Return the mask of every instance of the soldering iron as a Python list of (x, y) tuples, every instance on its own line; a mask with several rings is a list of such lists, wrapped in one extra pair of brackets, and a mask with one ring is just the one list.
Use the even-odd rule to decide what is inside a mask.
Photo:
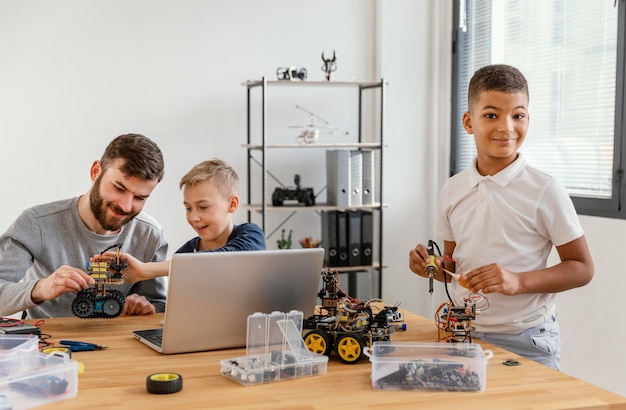
[(429, 260), (424, 268), (424, 272), (428, 275), (429, 283), (429, 292), (432, 296), (434, 289), (434, 277), (437, 272), (437, 267), (435, 258), (434, 245), (434, 240), (429, 240), (428, 244), (428, 248)]

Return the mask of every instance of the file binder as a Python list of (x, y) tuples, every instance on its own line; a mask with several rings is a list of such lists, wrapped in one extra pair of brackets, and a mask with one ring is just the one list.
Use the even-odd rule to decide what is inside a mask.
[(375, 152), (371, 150), (361, 151), (362, 161), (362, 205), (372, 205), (375, 201)]
[(349, 266), (349, 257), (348, 234), (348, 213), (345, 211), (337, 211), (336, 216), (337, 214), (336, 222), (337, 220), (337, 237), (338, 259), (338, 264), (335, 266)]
[(362, 265), (371, 265), (373, 262), (373, 214), (371, 211), (361, 211), (361, 261)]
[(322, 231), (322, 242), (321, 246), (325, 249), (325, 260), (326, 266), (331, 267), (338, 266), (339, 261), (338, 246), (337, 215), (337, 211), (321, 211)]
[(327, 204), (347, 207), (362, 205), (362, 159), (360, 151), (352, 150), (326, 150), (326, 157), (327, 197)]
[(348, 261), (349, 266), (361, 266), (361, 247), (362, 249), (361, 240), (361, 212), (356, 210), (350, 210), (348, 213), (348, 246), (349, 250)]

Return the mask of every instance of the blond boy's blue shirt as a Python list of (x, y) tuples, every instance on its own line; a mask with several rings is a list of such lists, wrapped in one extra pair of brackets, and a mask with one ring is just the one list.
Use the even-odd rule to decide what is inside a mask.
[[(228, 240), (225, 246), (212, 251), (240, 251), (261, 250), (265, 250), (266, 246), (264, 234), (261, 228), (257, 225), (253, 223), (243, 223), (238, 225), (234, 225), (233, 230), (229, 236)], [(187, 242), (176, 251), (176, 253), (192, 253), (197, 251), (200, 238), (196, 237)]]

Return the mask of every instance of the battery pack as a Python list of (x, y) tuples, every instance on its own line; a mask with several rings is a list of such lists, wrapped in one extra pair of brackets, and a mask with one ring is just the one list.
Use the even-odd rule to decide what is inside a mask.
[(39, 327), (31, 325), (25, 323), (21, 323), (8, 319), (0, 319), (0, 334), (30, 334), (39, 336), (41, 335), (41, 331)]

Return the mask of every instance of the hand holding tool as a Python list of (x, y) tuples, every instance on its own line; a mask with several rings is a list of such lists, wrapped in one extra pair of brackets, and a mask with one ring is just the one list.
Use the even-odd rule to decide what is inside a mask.
[(430, 239), (428, 243), (428, 248), (429, 260), (424, 269), (426, 274), (428, 275), (429, 281), (429, 292), (432, 296), (434, 289), (434, 277), (437, 272), (437, 266), (435, 261), (434, 248), (434, 242)]

